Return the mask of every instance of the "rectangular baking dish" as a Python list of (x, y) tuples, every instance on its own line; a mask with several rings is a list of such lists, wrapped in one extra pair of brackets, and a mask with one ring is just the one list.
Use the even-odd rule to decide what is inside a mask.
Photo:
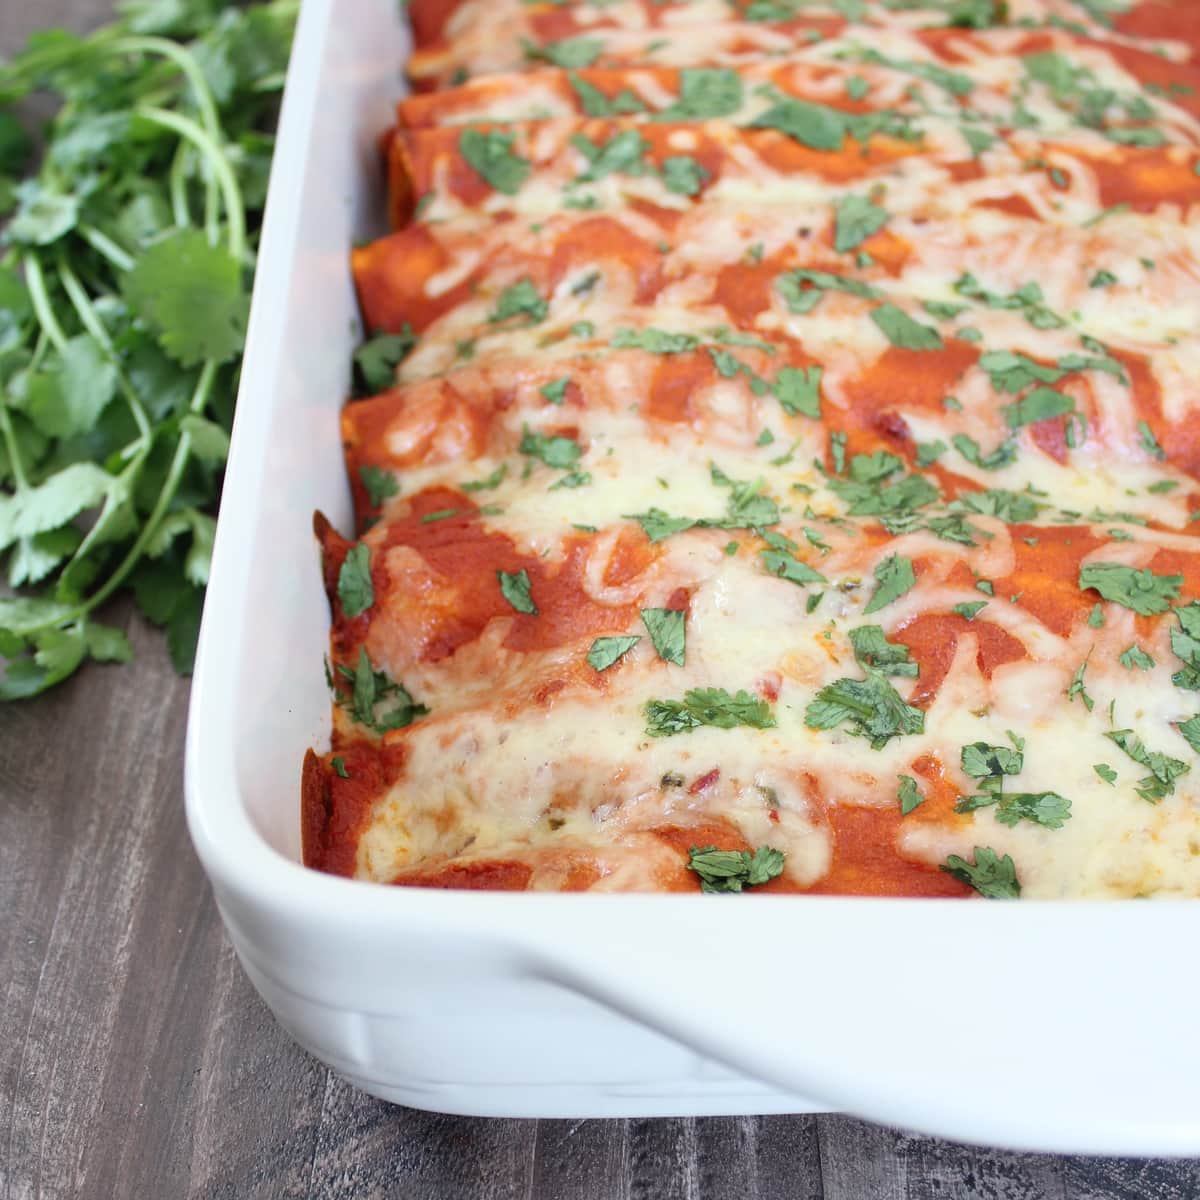
[(797, 1112), (836, 1108), (929, 1133), (1038, 1150), (1154, 1154), (1200, 1154), (1200, 1047), (1194, 1016), (1200, 907), (1189, 903), (1009, 903), (770, 897), (544, 895), (390, 889), (322, 875), (300, 866), (299, 771), (305, 747), (326, 745), (330, 710), (322, 670), (329, 620), (310, 523), (317, 507), (344, 529), (351, 525), (337, 419), (359, 330), (347, 258), (354, 240), (379, 231), (384, 202), (375, 145), (399, 93), (408, 40), (394, 0), (304, 0), (290, 69), (191, 704), (186, 757), (187, 821), (233, 945), (254, 986), (297, 1041), (356, 1085), (387, 1100), (439, 1111), (498, 1116), (586, 1117)]

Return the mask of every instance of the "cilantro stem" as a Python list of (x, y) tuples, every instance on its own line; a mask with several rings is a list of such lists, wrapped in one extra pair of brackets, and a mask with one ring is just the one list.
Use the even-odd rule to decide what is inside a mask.
[(173, 221), (179, 229), (191, 227), (191, 219), (186, 190), (186, 177), (189, 154), (189, 148), (186, 142), (180, 142), (169, 172), (169, 189), (171, 200)]
[(135, 260), (121, 247), (101, 231), (93, 226), (81, 224), (77, 228), (77, 232), (99, 253), (113, 266), (119, 270), (126, 271), (132, 268)]
[(53, 312), (40, 262), (34, 254), (30, 253), (25, 255), (22, 261), (25, 282), (40, 327), (60, 353), (65, 349), (68, 339)]
[(7, 403), (0, 399), (0, 431), (3, 435), (5, 446), (16, 487), (18, 493), (27, 491), (29, 487), (28, 480), (25, 474), (12, 426)]
[(117, 372), (118, 384), (138, 427), (142, 442), (148, 446), (152, 436), (152, 427), (140, 399), (125, 375), (107, 330), (98, 316), (87, 292), (65, 260), (60, 258), (58, 266), (60, 280), (83, 326), (98, 344)]
[(168, 58), (177, 66), (188, 82), (194, 97), (202, 125), (214, 139), (219, 136), (220, 123), (214, 96), (194, 55), (184, 47), (166, 39), (150, 36), (128, 36), (110, 43), (110, 49), (117, 53), (142, 53), (155, 54)]
[[(109, 597), (122, 583), (141, 558), (157, 531), (177, 493), (191, 450), (191, 435), (185, 429), (181, 435), (157, 501), (129, 551), (102, 586), (90, 597), (59, 621), (85, 615)], [(189, 407), (190, 414), (199, 414), (205, 407), (217, 373), (218, 365), (214, 360), (207, 360), (201, 369)]]
[(134, 111), (138, 116), (172, 130), (193, 144), (200, 152), (214, 173), (223, 195), (228, 231), (228, 244), (231, 255), (241, 263), (246, 250), (246, 237), (244, 203), (241, 191), (228, 159), (215, 139), (211, 137), (194, 121), (164, 109), (138, 106)]

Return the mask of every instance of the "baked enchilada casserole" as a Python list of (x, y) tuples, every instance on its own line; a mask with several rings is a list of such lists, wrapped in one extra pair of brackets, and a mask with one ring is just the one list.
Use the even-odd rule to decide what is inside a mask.
[(357, 523), (353, 539), (315, 520), (334, 623), (327, 673), (335, 707), (331, 750), (305, 761), (302, 816), (305, 862), (328, 872), (393, 884), (510, 889), (743, 891), (1008, 898), (1197, 896), (1200, 881), (1200, 5), (1114, 0), (413, 0), (412, 94), (385, 139), (393, 233), (352, 252), (367, 341), (355, 358), (356, 394), (340, 418)]

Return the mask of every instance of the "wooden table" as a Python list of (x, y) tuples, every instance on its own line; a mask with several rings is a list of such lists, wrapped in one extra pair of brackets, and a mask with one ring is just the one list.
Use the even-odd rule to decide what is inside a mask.
[[(120, 604), (108, 617), (127, 628), (137, 657), (128, 668), (90, 667), (49, 696), (0, 709), (0, 966), (0, 1079), (0, 1196), (129, 1200), (401, 1197), (405, 1200), (499, 1200), (516, 1196), (556, 1200), (971, 1200), (1182, 1200), (1200, 1197), (1200, 1163), (1058, 1158), (983, 1151), (884, 1129), (839, 1116), (607, 1121), (472, 1120), (394, 1108), (355, 1091), (290, 1042), (245, 980), (224, 937), (207, 885), (185, 834), (181, 782), (188, 683), (172, 674), (160, 637)], [(0, 7), (0, 54), (16, 51), (31, 28), (58, 23), (83, 30), (108, 18), (109, 0), (6, 0)]]

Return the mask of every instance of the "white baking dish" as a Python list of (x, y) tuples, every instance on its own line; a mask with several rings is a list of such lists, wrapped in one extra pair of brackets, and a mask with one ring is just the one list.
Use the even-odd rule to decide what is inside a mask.
[(252, 982), (298, 1042), (370, 1093), (418, 1107), (491, 1116), (593, 1116), (801, 1111), (834, 1107), (931, 1133), (1026, 1148), (1117, 1153), (1200, 1154), (1200, 1043), (1196, 1019), (1200, 906), (1186, 903), (1051, 904), (762, 897), (531, 895), (390, 889), (323, 876), (299, 866), (299, 769), (305, 747), (326, 742), (329, 710), (322, 669), (329, 620), (309, 520), (316, 507), (348, 530), (351, 516), (336, 424), (357, 327), (346, 253), (355, 238), (377, 230), (382, 203), (374, 145), (398, 93), (407, 40), (393, 0), (305, 0), (289, 79), (191, 707), (186, 766), (188, 822), (232, 941)]

